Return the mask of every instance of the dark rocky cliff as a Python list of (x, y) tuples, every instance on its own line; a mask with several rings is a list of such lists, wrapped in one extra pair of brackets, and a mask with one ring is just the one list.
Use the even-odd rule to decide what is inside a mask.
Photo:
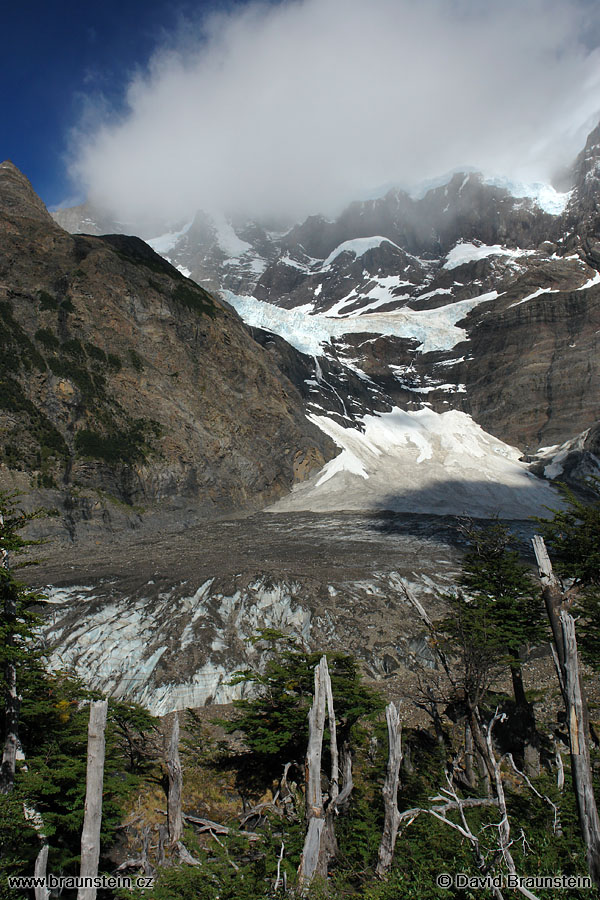
[(194, 508), (205, 515), (238, 508), (255, 508), (277, 498), (335, 453), (332, 443), (304, 417), (300, 395), (230, 308), (178, 272), (139, 239), (116, 235), (103, 238), (68, 234), (54, 222), (24, 176), (10, 162), (0, 164), (0, 338), (2, 349), (0, 378), (1, 478), (3, 485), (42, 490), (74, 520), (99, 512), (110, 517), (111, 500), (127, 505)]

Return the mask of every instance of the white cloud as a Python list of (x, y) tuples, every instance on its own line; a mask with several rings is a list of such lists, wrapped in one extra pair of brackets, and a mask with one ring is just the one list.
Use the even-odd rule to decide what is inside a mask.
[(128, 85), (126, 110), (118, 118), (86, 119), (74, 136), (72, 172), (79, 185), (95, 200), (128, 220), (160, 216), (186, 218), (197, 208), (299, 217), (314, 212), (331, 213), (380, 184), (410, 184), (463, 165), (526, 180), (547, 180), (556, 168), (571, 161), (599, 113), (600, 51), (584, 45), (582, 27), (589, 29), (590, 7), (579, 0), (418, 0), (285, 0), (275, 4), (251, 2), (189, 28), (183, 37), (170, 41)]

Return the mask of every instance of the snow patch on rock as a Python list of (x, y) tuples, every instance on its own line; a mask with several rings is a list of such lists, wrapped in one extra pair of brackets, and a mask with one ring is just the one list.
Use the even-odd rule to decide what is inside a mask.
[(180, 231), (167, 233), (154, 238), (148, 239), (146, 242), (157, 254), (164, 255), (173, 250), (180, 238), (184, 236), (189, 230), (193, 224), (193, 220), (185, 225)]
[(459, 242), (447, 255), (446, 260), (442, 268), (450, 270), (462, 265), (483, 259), (493, 256), (500, 256), (509, 257), (514, 259), (520, 257), (533, 254), (533, 250), (512, 249), (506, 248), (499, 245), (478, 245), (468, 242)]
[(329, 266), (341, 253), (348, 252), (352, 253), (358, 258), (370, 250), (380, 247), (382, 243), (388, 243), (400, 250), (400, 248), (394, 242), (383, 236), (372, 236), (374, 237), (361, 238), (345, 241), (333, 250), (323, 262), (323, 268)]

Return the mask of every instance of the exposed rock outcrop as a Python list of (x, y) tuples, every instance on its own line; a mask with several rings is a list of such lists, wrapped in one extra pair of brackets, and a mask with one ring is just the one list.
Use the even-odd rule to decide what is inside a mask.
[(186, 278), (137, 238), (116, 235), (102, 238), (68, 234), (54, 222), (24, 176), (9, 162), (0, 165), (0, 319), (2, 356), (0, 415), (4, 484), (11, 484), (11, 472), (30, 479), (30, 486), (50, 490), (52, 500), (76, 511), (82, 497), (106, 495), (126, 504), (194, 507), (204, 515), (260, 506), (288, 491), (295, 480), (320, 467), (335, 451), (330, 441), (305, 418), (301, 397), (231, 308)]

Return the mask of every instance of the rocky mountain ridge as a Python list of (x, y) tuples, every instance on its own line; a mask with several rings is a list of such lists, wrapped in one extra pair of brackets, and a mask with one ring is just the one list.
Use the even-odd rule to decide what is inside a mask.
[(139, 521), (135, 508), (194, 510), (203, 516), (262, 506), (289, 491), (292, 484), (317, 469), (336, 452), (327, 437), (306, 420), (300, 395), (249, 333), (233, 310), (177, 271), (138, 238), (116, 235), (103, 238), (68, 234), (54, 222), (24, 176), (10, 162), (0, 164), (0, 317), (2, 352), (0, 424), (2, 428), (2, 484), (43, 491), (43, 501), (61, 508), (66, 529), (71, 533), (87, 519)]

